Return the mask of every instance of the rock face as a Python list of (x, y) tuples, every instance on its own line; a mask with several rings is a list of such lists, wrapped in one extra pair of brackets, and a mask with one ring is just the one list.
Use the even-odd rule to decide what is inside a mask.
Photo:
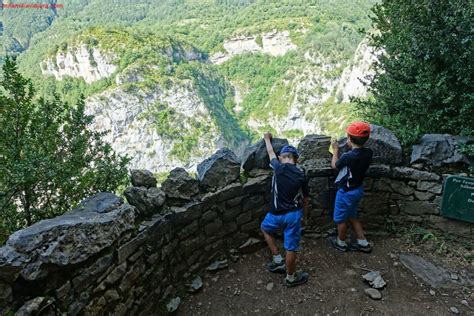
[(127, 199), (128, 203), (136, 207), (139, 214), (144, 216), (152, 214), (160, 211), (165, 202), (166, 197), (164, 192), (156, 187), (152, 187), (148, 188), (142, 186), (140, 187), (130, 187), (125, 190), (124, 194)]
[(198, 178), (202, 187), (208, 190), (213, 190), (224, 187), (229, 184), (236, 181), (239, 177), (240, 173), (240, 162), (236, 155), (231, 150), (224, 148), (219, 150), (209, 158), (205, 160), (197, 166)]
[(367, 88), (363, 83), (364, 79), (366, 82), (368, 76), (373, 74), (372, 66), (377, 60), (379, 54), (368, 43), (368, 39), (364, 39), (359, 45), (356, 50), (353, 60), (347, 68), (343, 72), (336, 91), (336, 96), (339, 102), (347, 103), (351, 101), (351, 98), (364, 98), (367, 94)]
[[(266, 149), (264, 140), (262, 140), (257, 143), (247, 148), (245, 152), (244, 151), (243, 168), (244, 170), (249, 171), (253, 169), (270, 169), (269, 164), (270, 163)], [(286, 145), (288, 145), (288, 141), (286, 139), (272, 138), (272, 144), (273, 148), (276, 154)]]
[(474, 137), (453, 136), (448, 134), (426, 134), (421, 139), (419, 145), (414, 145), (411, 157), (411, 163), (416, 163), (421, 162), (438, 167), (445, 164), (454, 164), (458, 163), (465, 164), (469, 164), (468, 158), (460, 152), (459, 147), (462, 144), (474, 144)]
[(147, 170), (138, 170), (136, 169), (131, 171), (131, 181), (133, 185), (133, 186), (140, 187), (145, 187), (147, 188), (156, 187), (157, 183), (156, 179), (153, 175), (153, 173)]
[[(122, 199), (110, 193), (98, 193), (78, 204), (78, 207), (56, 218), (41, 221), (27, 228), (18, 231), (11, 235), (7, 242), (5, 247), (0, 248), (0, 258), (15, 257), (21, 261), (22, 256), (28, 256), (30, 262), (21, 262), (23, 267), (22, 276), (28, 280), (34, 280), (46, 277), (49, 265), (63, 266), (81, 263), (110, 245), (124, 232), (132, 228), (135, 217), (133, 207), (124, 204)], [(9, 266), (4, 267), (0, 266), (2, 270), (19, 264), (14, 260)]]
[(90, 48), (84, 44), (83, 44), (78, 47), (70, 49), (64, 52), (58, 52), (56, 56), (48, 59), (41, 64), (42, 75), (54, 75), (57, 80), (60, 80), (67, 76), (77, 78), (83, 78), (88, 84), (109, 76), (114, 73), (117, 67), (114, 63), (116, 57), (110, 54), (106, 54), (97, 47)]
[[(364, 146), (373, 150), (373, 163), (390, 164), (401, 164), (403, 159), (402, 149), (399, 141), (395, 135), (389, 130), (381, 126), (371, 124), (371, 131), (370, 138)], [(349, 150), (349, 146), (347, 144), (347, 138), (345, 137), (339, 141), (341, 153), (343, 153)]]
[(190, 200), (194, 197), (199, 194), (199, 182), (191, 177), (184, 168), (174, 168), (170, 173), (167, 179), (162, 183), (162, 189), (165, 193), (167, 197), (174, 199)]
[[(86, 113), (94, 116), (94, 121), (91, 125), (91, 129), (99, 131), (109, 131), (103, 139), (110, 143), (115, 152), (121, 155), (127, 155), (131, 157), (130, 165), (132, 169), (146, 169), (156, 173), (170, 170), (176, 167), (181, 167), (192, 170), (202, 161), (202, 157), (208, 157), (218, 149), (223, 142), (223, 137), (206, 105), (192, 82), (186, 80), (167, 87), (156, 85), (151, 89), (130, 91), (122, 86), (94, 95), (86, 99)], [(159, 128), (162, 123), (155, 115), (157, 111), (167, 111), (171, 117), (167, 123), (171, 126), (180, 130), (179, 135), (175, 133), (167, 133), (168, 129), (163, 130)], [(174, 153), (179, 152), (183, 137), (190, 137), (197, 138), (193, 150), (187, 151), (186, 160)], [(208, 131), (198, 133), (195, 128), (197, 122), (206, 127)], [(157, 108), (157, 104), (163, 107)]]
[[(226, 52), (219, 52), (210, 57), (211, 63), (220, 64), (228, 60), (234, 56), (246, 53), (253, 53), (260, 52), (268, 54), (272, 56), (280, 56), (285, 55), (288, 51), (297, 49), (296, 45), (292, 44), (289, 31), (278, 32), (274, 31), (273, 32), (265, 33), (258, 36), (254, 35), (248, 36), (240, 36), (224, 41), (223, 45)], [(258, 37), (261, 37), (261, 44), (258, 43)]]

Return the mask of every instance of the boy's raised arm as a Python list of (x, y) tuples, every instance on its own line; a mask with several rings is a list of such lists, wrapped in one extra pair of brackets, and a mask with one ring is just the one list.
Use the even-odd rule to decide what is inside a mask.
[(337, 140), (332, 140), (331, 144), (333, 151), (333, 153), (331, 165), (333, 169), (337, 169), (336, 164), (339, 158), (339, 148)]
[(267, 152), (270, 160), (271, 162), (275, 157), (276, 159), (276, 155), (274, 151), (272, 146), (271, 141), (272, 136), (271, 133), (268, 132), (264, 134), (264, 139), (266, 147)]

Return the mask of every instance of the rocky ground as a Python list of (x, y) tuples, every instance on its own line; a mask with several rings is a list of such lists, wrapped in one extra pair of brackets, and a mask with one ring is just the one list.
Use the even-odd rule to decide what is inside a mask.
[[(200, 292), (184, 297), (177, 315), (247, 315), (251, 314), (268, 315), (418, 315), (426, 314), (433, 315), (474, 315), (474, 269), (472, 263), (456, 256), (438, 255), (426, 247), (416, 247), (399, 237), (371, 236), (375, 251), (371, 254), (351, 252), (343, 253), (329, 247), (326, 239), (303, 238), (303, 249), (299, 258), (298, 267), (310, 273), (310, 278), (307, 284), (293, 288), (287, 288), (282, 284), (283, 276), (267, 272), (264, 265), (269, 259), (269, 251), (263, 248), (253, 253), (240, 256), (238, 262), (229, 261), (229, 267), (216, 272), (207, 272), (201, 276), (204, 284)], [(439, 281), (443, 284), (435, 288), (410, 271), (399, 259), (405, 255), (418, 255), (431, 262), (440, 270), (428, 272), (428, 277), (433, 276), (435, 281)], [(371, 286), (363, 280), (362, 275), (374, 270), (380, 271), (387, 285), (379, 291), (383, 297), (379, 300), (372, 300), (364, 291)], [(449, 277), (443, 279), (441, 271)]]

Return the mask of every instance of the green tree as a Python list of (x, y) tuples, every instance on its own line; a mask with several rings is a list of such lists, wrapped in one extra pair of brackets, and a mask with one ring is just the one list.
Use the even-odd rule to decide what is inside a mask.
[(393, 130), (400, 138), (404, 146), (416, 142), (423, 133), (429, 132), (472, 135), (474, 131), (472, 120), (474, 116), (474, 70), (473, 21), (472, 0), (384, 0), (374, 6), (372, 20), (375, 31), (371, 33), (371, 40), (376, 49), (382, 52), (375, 67), (375, 74), (371, 79), (369, 89), (374, 99), (359, 103), (368, 120), (385, 126)]
[(84, 102), (82, 98), (74, 108), (55, 96), (50, 100), (35, 97), (35, 90), (30, 81), (18, 73), (15, 60), (7, 58), (3, 67), (3, 77), (0, 92), (0, 145), (0, 227), (7, 228), (11, 231), (31, 224), (39, 220), (62, 214), (88, 195), (101, 191), (114, 191), (121, 185), (126, 184), (128, 158), (116, 155), (108, 144), (102, 140), (104, 133), (93, 131), (87, 128), (94, 118), (84, 113)]

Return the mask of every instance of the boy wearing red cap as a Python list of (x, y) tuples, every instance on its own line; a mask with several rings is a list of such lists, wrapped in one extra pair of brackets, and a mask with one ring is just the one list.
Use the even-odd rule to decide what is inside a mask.
[[(364, 190), (362, 185), (365, 174), (369, 167), (372, 160), (373, 153), (370, 149), (363, 147), (370, 135), (370, 125), (364, 122), (352, 122), (346, 130), (347, 134), (347, 142), (351, 149), (349, 152), (345, 153), (339, 158), (339, 147), (337, 141), (332, 141), (333, 154), (332, 163), (332, 167), (339, 170), (336, 180), (338, 187), (334, 210), (334, 220), (337, 225), (338, 231), (338, 237), (330, 240), (331, 245), (335, 248), (342, 251), (355, 250), (370, 253), (372, 249), (370, 245), (365, 238), (362, 226), (358, 218), (357, 208), (359, 203), (363, 196)], [(347, 222), (349, 221), (356, 235), (357, 241), (349, 245), (346, 242)]]

